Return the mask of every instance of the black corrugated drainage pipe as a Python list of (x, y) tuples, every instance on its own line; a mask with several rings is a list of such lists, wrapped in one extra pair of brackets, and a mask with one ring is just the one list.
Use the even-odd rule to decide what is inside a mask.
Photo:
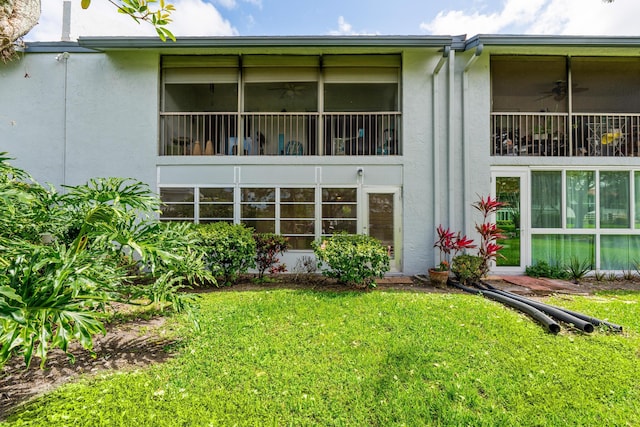
[[(590, 323), (592, 326), (591, 330), (583, 330), (586, 332), (593, 332), (593, 326), (604, 326), (614, 331), (619, 332), (623, 332), (623, 327), (619, 325), (611, 323), (577, 312), (560, 307), (555, 306), (535, 301), (519, 295), (514, 294), (510, 292), (497, 289), (489, 284), (482, 282), (482, 284), (488, 287), (491, 291), (498, 292), (502, 294), (534, 306), (544, 306), (548, 308), (560, 311), (581, 320), (582, 321)], [(566, 321), (559, 317), (558, 317), (546, 310), (541, 310), (555, 317), (559, 320)], [(580, 327), (572, 321), (571, 321), (576, 327)]]
[(466, 287), (454, 281), (449, 280), (449, 284), (466, 292), (474, 294), (480, 294), (486, 297), (510, 306), (520, 311), (529, 315), (548, 329), (552, 333), (557, 334), (560, 330), (560, 325), (551, 318), (541, 311), (535, 308), (530, 305), (514, 299), (489, 290), (479, 290)]
[(547, 314), (560, 321), (572, 324), (579, 329), (587, 333), (590, 333), (594, 331), (594, 324), (567, 313), (560, 309), (543, 303), (532, 300), (513, 294), (495, 289), (497, 290), (489, 290), (483, 292), (493, 292), (529, 305)]

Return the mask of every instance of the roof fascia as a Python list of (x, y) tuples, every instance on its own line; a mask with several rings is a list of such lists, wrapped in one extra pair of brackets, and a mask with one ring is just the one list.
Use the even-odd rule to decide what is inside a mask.
[(465, 42), (465, 50), (471, 50), (480, 45), (487, 47), (520, 47), (524, 48), (539, 47), (580, 48), (636, 48), (640, 47), (640, 37), (610, 37), (576, 36), (514, 35), (476, 35)]
[(278, 37), (191, 37), (177, 38), (176, 42), (169, 41), (163, 42), (156, 37), (79, 37), (78, 44), (82, 47), (97, 50), (157, 49), (163, 50), (217, 48), (230, 48), (234, 49), (249, 48), (303, 48), (307, 47), (322, 48), (432, 48), (441, 49), (445, 46), (450, 46), (453, 40), (452, 36), (290, 36), (280, 36)]
[(96, 52), (96, 50), (80, 46), (78, 42), (60, 41), (55, 42), (25, 42), (26, 48), (23, 50), (28, 53), (60, 53), (64, 52), (75, 53), (85, 53)]

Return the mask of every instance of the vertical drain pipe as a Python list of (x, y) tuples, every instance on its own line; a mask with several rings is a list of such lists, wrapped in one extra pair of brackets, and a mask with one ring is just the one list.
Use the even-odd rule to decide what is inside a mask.
[(467, 62), (464, 68), (462, 77), (463, 81), (462, 98), (463, 96), (462, 105), (463, 110), (462, 113), (463, 132), (461, 156), (462, 154), (463, 172), (463, 189), (462, 193), (463, 209), (463, 221), (462, 228), (468, 236), (471, 230), (468, 228), (470, 224), (469, 210), (466, 206), (467, 200), (467, 194), (469, 187), (469, 166), (468, 155), (466, 151), (468, 144), (467, 103), (467, 96), (466, 92), (468, 88), (468, 72), (472, 65), (477, 61), (478, 57), (482, 54), (483, 48), (483, 44), (478, 44), (473, 55)]
[(456, 223), (456, 212), (454, 199), (452, 195), (455, 194), (454, 185), (456, 181), (456, 167), (454, 153), (455, 155), (455, 134), (454, 130), (456, 129), (455, 110), (455, 50), (451, 50), (448, 68), (448, 105), (447, 152), (448, 177), (447, 188), (447, 215), (449, 222), (449, 226), (454, 226)]
[[(433, 186), (434, 190), (432, 195), (440, 199), (440, 195), (435, 195), (436, 191), (440, 191), (440, 164), (439, 160), (441, 144), (440, 143), (440, 121), (438, 105), (439, 92), (438, 87), (438, 77), (441, 69), (448, 58), (451, 50), (450, 46), (443, 46), (442, 55), (432, 73), (432, 91), (433, 95), (432, 104), (432, 119), (433, 123), (432, 130), (432, 137), (433, 141), (432, 148)], [(432, 203), (433, 209), (434, 224), (440, 224), (440, 205), (437, 203)], [(438, 263), (437, 255), (434, 251), (434, 260), (436, 266)]]

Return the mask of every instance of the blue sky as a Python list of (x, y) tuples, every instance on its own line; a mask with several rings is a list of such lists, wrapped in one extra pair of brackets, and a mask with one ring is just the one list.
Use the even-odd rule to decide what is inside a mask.
[[(274, 35), (346, 35), (368, 34), (385, 35), (419, 35), (534, 34), (592, 35), (618, 35), (631, 36), (640, 35), (640, 0), (616, 0), (610, 4), (597, 0), (450, 0), (446, 2), (422, 0), (201, 0), (172, 0), (177, 9), (173, 16), (174, 22), (170, 27), (176, 36), (203, 36), (238, 35), (245, 36)], [(72, 39), (81, 36), (101, 36), (154, 35), (153, 29), (148, 25), (134, 23), (129, 17), (116, 13), (114, 7), (106, 0), (94, 0), (89, 10), (80, 10), (80, 0), (72, 0)], [(62, 0), (42, 0), (42, 14), (39, 25), (28, 35), (27, 40), (51, 41), (60, 39), (61, 29)]]

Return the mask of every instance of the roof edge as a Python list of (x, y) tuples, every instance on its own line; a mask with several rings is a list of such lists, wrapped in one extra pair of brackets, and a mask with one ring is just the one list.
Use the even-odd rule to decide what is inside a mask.
[(78, 41), (79, 46), (91, 49), (106, 50), (156, 48), (170, 49), (181, 48), (212, 48), (216, 47), (229, 48), (276, 47), (413, 47), (441, 48), (446, 45), (451, 45), (454, 37), (448, 36), (375, 36), (270, 36), (266, 37), (252, 36), (186, 37), (178, 37), (175, 42), (169, 41), (164, 42), (156, 37), (80, 37)]
[(632, 36), (574, 36), (552, 35), (507, 35), (485, 34), (479, 34), (465, 41), (465, 50), (471, 50), (479, 45), (492, 46), (553, 46), (576, 47), (627, 47), (640, 46), (640, 37)]

